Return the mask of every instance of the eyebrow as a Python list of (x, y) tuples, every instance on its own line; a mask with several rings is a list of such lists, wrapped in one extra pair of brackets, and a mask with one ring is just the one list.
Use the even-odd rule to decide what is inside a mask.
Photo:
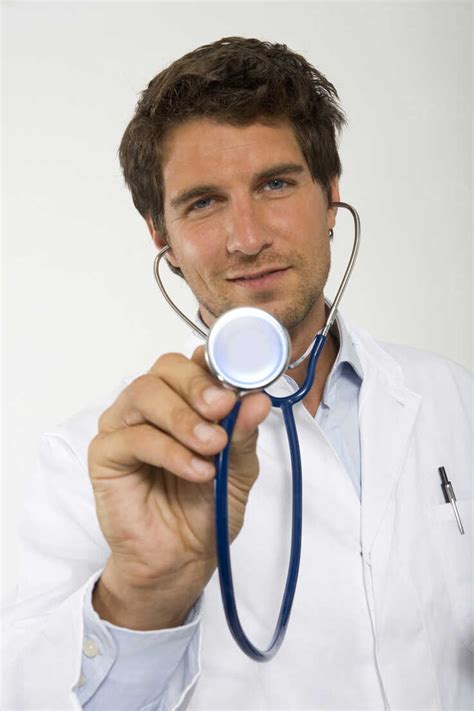
[[(207, 184), (193, 186), (192, 188), (186, 189), (177, 194), (170, 202), (171, 207), (176, 208), (181, 207), (190, 201), (211, 193), (219, 192), (220, 188), (217, 185)], [(254, 176), (254, 183), (258, 183), (264, 180), (269, 180), (283, 174), (300, 174), (306, 169), (303, 165), (291, 162), (277, 164), (266, 169)]]

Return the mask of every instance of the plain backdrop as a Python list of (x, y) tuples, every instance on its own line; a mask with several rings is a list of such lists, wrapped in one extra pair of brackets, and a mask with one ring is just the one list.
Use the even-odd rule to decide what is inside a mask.
[[(154, 247), (122, 181), (117, 158), (118, 145), (140, 92), (155, 74), (186, 51), (224, 36), (239, 35), (281, 42), (304, 55), (336, 85), (349, 122), (341, 140), (342, 198), (357, 207), (362, 221), (362, 244), (358, 264), (341, 312), (379, 338), (434, 351), (470, 367), (472, 336), (471, 215), (472, 33), (470, 2), (378, 2), (142, 2), (8, 2), (3, 4), (3, 215), (4, 351), (3, 566), (5, 591), (14, 585), (16, 566), (15, 525), (34, 465), (39, 434), (109, 392), (127, 374), (147, 370), (161, 352), (178, 349), (187, 331), (163, 302), (153, 280)], [(351, 240), (351, 222), (341, 214), (334, 240), (334, 270), (339, 274)], [(178, 279), (170, 274), (168, 283), (181, 304), (193, 315), (195, 305)], [(333, 294), (334, 276), (327, 294)]]

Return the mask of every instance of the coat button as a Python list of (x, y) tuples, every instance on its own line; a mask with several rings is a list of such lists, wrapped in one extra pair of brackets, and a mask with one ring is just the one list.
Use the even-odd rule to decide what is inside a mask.
[(89, 658), (93, 658), (100, 653), (100, 649), (98, 645), (94, 640), (89, 638), (85, 638), (83, 644), (83, 653)]

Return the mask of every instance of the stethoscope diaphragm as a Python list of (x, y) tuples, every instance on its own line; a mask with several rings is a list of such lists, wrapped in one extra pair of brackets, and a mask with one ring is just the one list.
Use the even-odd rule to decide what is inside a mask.
[(261, 390), (278, 379), (288, 366), (291, 353), (291, 345), (288, 333), (279, 321), (270, 314), (258, 308), (250, 307), (236, 307), (222, 314), (214, 323), (209, 333), (206, 345), (206, 361), (212, 373), (224, 384), (239, 391)]

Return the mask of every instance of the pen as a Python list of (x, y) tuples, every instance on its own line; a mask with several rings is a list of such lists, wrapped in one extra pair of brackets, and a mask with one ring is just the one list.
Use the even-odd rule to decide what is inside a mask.
[(444, 467), (439, 467), (438, 470), (442, 481), (441, 486), (446, 503), (451, 503), (458, 526), (461, 535), (464, 535), (464, 530), (456, 503), (456, 497), (451, 482), (448, 480), (445, 469)]

